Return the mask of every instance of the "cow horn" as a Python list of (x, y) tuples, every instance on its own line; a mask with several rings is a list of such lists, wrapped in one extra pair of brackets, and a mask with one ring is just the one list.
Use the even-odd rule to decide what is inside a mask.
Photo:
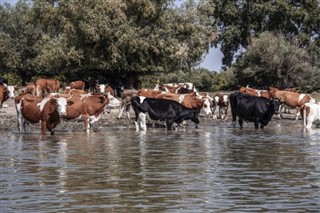
[(68, 98), (66, 98), (67, 101), (71, 99), (73, 95), (73, 94)]

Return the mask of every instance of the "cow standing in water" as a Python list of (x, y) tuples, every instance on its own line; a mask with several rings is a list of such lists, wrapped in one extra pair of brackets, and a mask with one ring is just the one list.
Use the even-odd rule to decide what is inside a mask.
[(279, 111), (280, 101), (277, 99), (269, 99), (261, 97), (257, 97), (239, 93), (240, 92), (235, 92), (230, 95), (230, 102), (232, 115), (232, 119), (233, 127), (237, 126), (236, 125), (236, 118), (238, 115), (239, 119), (238, 121), (241, 129), (243, 126), (243, 121), (254, 122), (255, 129), (262, 128), (268, 124), (271, 119), (273, 115)]
[(306, 103), (301, 110), (301, 114), (303, 119), (303, 124), (304, 128), (311, 129), (312, 125), (317, 121), (318, 121), (317, 125), (319, 125), (320, 123), (320, 102), (310, 103)]
[(106, 107), (110, 102), (107, 96), (108, 95), (100, 94), (84, 94), (82, 95), (73, 95), (68, 102), (67, 111), (65, 115), (61, 117), (66, 120), (81, 119), (82, 119), (85, 125), (87, 133), (88, 132), (90, 132), (93, 123), (97, 121), (101, 118), (102, 113), (106, 111)]
[[(300, 108), (304, 106), (306, 103), (311, 102), (309, 103), (313, 103), (316, 101), (308, 94), (303, 94), (295, 92), (279, 90), (280, 91), (277, 91), (273, 92), (273, 98), (275, 98), (279, 99), (281, 103), (291, 108), (293, 108), (297, 109), (297, 112), (295, 116), (295, 120), (297, 120), (300, 113)], [(281, 118), (281, 114), (279, 114), (279, 118)]]
[(142, 130), (147, 131), (146, 120), (146, 112), (152, 120), (166, 121), (167, 130), (172, 130), (173, 126), (172, 127), (173, 123), (179, 124), (183, 121), (189, 119), (198, 125), (200, 122), (198, 118), (199, 114), (196, 110), (188, 108), (182, 105), (175, 101), (171, 100), (162, 99), (154, 98), (148, 98), (140, 96), (136, 96), (131, 99), (132, 104), (135, 114), (136, 118), (135, 119), (136, 131)]
[(35, 124), (37, 123), (41, 123), (41, 134), (44, 135), (46, 134), (46, 130), (49, 130), (50, 134), (53, 135), (55, 131), (55, 127), (60, 123), (60, 116), (65, 115), (66, 113), (66, 109), (67, 101), (65, 97), (60, 97), (59, 95), (55, 96), (49, 96), (44, 99), (40, 97), (27, 94), (21, 94), (16, 97), (15, 100), (18, 122), (18, 128), (20, 133), (27, 133), (27, 123)]

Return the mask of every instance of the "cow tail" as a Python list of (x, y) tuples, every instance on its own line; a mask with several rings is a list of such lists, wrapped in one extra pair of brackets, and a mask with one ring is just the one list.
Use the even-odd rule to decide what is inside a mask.
[(139, 110), (137, 111), (145, 113), (148, 111), (147, 108), (147, 107), (140, 103), (140, 98), (136, 96), (137, 97), (133, 97), (132, 100), (132, 105), (134, 109), (135, 107), (135, 110)]
[(306, 112), (306, 108), (304, 105), (302, 109), (303, 113), (301, 113), (303, 121), (303, 127), (305, 128), (307, 124), (306, 119), (307, 119)]

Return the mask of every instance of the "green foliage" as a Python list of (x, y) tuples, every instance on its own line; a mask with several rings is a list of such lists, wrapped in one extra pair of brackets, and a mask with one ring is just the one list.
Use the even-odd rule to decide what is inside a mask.
[(234, 1), (222, 0), (211, 0), (210, 2), (216, 6), (213, 14), (217, 21), (220, 31), (220, 35), (218, 39), (213, 41), (213, 45), (220, 43), (221, 45), (221, 49), (224, 55), (223, 62), (224, 65), (230, 66), (234, 58), (234, 57), (239, 58), (237, 54), (249, 45), (253, 38), (266, 31), (281, 33), (288, 39), (296, 38), (302, 47), (309, 46), (316, 39), (319, 43), (320, 27), (320, 6), (319, 1), (290, 1), (286, 0), (268, 1), (254, 0), (256, 1), (246, 1), (238, 0)]
[(300, 48), (300, 44), (296, 39), (290, 42), (286, 40), (282, 34), (275, 34), (266, 32), (261, 34), (258, 38), (254, 38), (251, 44), (247, 47), (247, 51), (242, 56), (238, 63), (234, 65), (234, 71), (238, 84), (244, 86), (250, 84), (255, 84), (258, 86), (267, 85), (271, 85), (279, 87), (294, 87), (310, 89), (317, 87), (320, 79), (319, 70), (312, 62), (313, 61), (306, 48)]

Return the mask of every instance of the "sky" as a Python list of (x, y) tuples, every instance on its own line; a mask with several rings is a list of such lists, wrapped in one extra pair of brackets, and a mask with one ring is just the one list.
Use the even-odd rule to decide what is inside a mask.
[[(199, 68), (205, 68), (209, 70), (210, 71), (219, 71), (221, 70), (222, 60), (222, 56), (223, 56), (219, 48), (210, 48), (208, 54), (204, 55), (203, 59), (199, 66)], [(4, 4), (6, 2), (12, 4), (14, 4), (18, 1), (16, 0), (0, 0), (0, 4)], [(179, 6), (186, 0), (175, 0), (175, 5)]]

